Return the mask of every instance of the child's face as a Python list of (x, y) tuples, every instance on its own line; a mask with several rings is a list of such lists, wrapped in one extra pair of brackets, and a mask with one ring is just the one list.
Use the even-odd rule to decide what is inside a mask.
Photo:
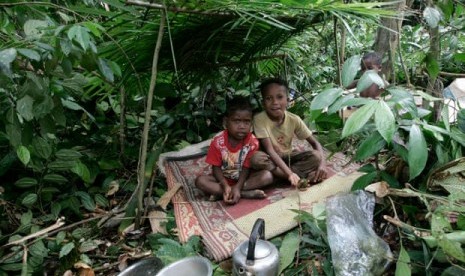
[(288, 100), (286, 87), (278, 84), (270, 84), (264, 92), (263, 95), (263, 106), (269, 118), (274, 121), (281, 121), (284, 116), (287, 106)]
[(362, 70), (364, 71), (369, 70), (373, 70), (377, 72), (381, 71), (381, 64), (376, 63), (376, 62), (371, 59), (367, 59), (369, 60), (363, 60), (362, 63)]
[(226, 128), (228, 131), (229, 138), (239, 141), (245, 138), (251, 130), (252, 123), (252, 119), (253, 115), (252, 112), (245, 110), (237, 110), (229, 116), (225, 118)]

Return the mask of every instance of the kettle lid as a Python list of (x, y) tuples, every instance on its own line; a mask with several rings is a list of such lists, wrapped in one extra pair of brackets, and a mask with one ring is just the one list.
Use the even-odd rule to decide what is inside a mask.
[[(255, 260), (262, 259), (268, 257), (273, 251), (274, 246), (271, 242), (261, 240), (257, 240), (255, 247)], [(249, 243), (245, 242), (240, 245), (240, 251), (243, 256), (247, 256), (248, 250), (248, 244)]]

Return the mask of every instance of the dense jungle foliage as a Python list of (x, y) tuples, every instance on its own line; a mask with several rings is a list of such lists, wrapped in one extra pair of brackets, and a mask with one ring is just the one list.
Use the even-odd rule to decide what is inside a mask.
[[(264, 77), (279, 76), (289, 81), (293, 98), (292, 111), (302, 116), (328, 150), (343, 152), (362, 165), (366, 174), (357, 180), (352, 189), (357, 191), (377, 182), (380, 200), (375, 215), (375, 230), (390, 246), (395, 256), (387, 275), (463, 275), (465, 271), (465, 190), (463, 186), (435, 181), (431, 176), (455, 160), (456, 178), (463, 181), (462, 157), (465, 144), (465, 112), (458, 103), (452, 110), (444, 107), (444, 89), (457, 78), (465, 78), (465, 4), (459, 0), (413, 0), (389, 1), (277, 0), (273, 1), (219, 0), (191, 1), (76, 0), (12, 1), (0, 2), (0, 132), (0, 275), (115, 275), (130, 263), (149, 255), (158, 255), (166, 264), (190, 255), (203, 254), (200, 237), (194, 237), (186, 244), (180, 244), (173, 230), (176, 226), (170, 208), (166, 212), (166, 233), (152, 233), (144, 216), (150, 201), (156, 202), (166, 190), (166, 181), (155, 164), (159, 155), (209, 138), (221, 129), (226, 99), (234, 95), (250, 96), (258, 110), (261, 100), (256, 88)], [(301, 227), (273, 240), (282, 253), (281, 268), (284, 275), (335, 275), (326, 233), (325, 216), (323, 212), (295, 214)], [(382, 51), (384, 57), (382, 77), (373, 71), (360, 72), (360, 56), (372, 50)], [(357, 93), (374, 82), (384, 87), (383, 75), (390, 83), (380, 100), (356, 97)], [(338, 113), (349, 106), (360, 106), (344, 124)], [(222, 264), (213, 264), (217, 275), (228, 275), (228, 269)], [(360, 79), (354, 92), (344, 88), (355, 79)]]

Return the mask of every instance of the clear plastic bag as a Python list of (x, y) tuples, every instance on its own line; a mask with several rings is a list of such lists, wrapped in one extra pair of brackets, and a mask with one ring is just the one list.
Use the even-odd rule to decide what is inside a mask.
[(326, 204), (328, 241), (331, 249), (332, 260), (336, 275), (361, 275), (365, 276), (370, 275), (380, 275), (384, 272), (391, 262), (393, 258), (392, 253), (387, 243), (377, 236), (373, 229), (373, 212), (375, 204), (375, 199), (373, 194), (360, 190), (349, 194), (341, 194), (328, 199)]

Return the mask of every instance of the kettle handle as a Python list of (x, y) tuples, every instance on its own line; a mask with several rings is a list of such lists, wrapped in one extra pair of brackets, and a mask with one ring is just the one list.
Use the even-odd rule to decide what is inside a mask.
[(249, 240), (247, 255), (246, 261), (247, 265), (252, 265), (255, 259), (255, 249), (256, 243), (259, 238), (264, 239), (265, 227), (265, 223), (264, 219), (260, 218), (258, 218), (254, 224)]

